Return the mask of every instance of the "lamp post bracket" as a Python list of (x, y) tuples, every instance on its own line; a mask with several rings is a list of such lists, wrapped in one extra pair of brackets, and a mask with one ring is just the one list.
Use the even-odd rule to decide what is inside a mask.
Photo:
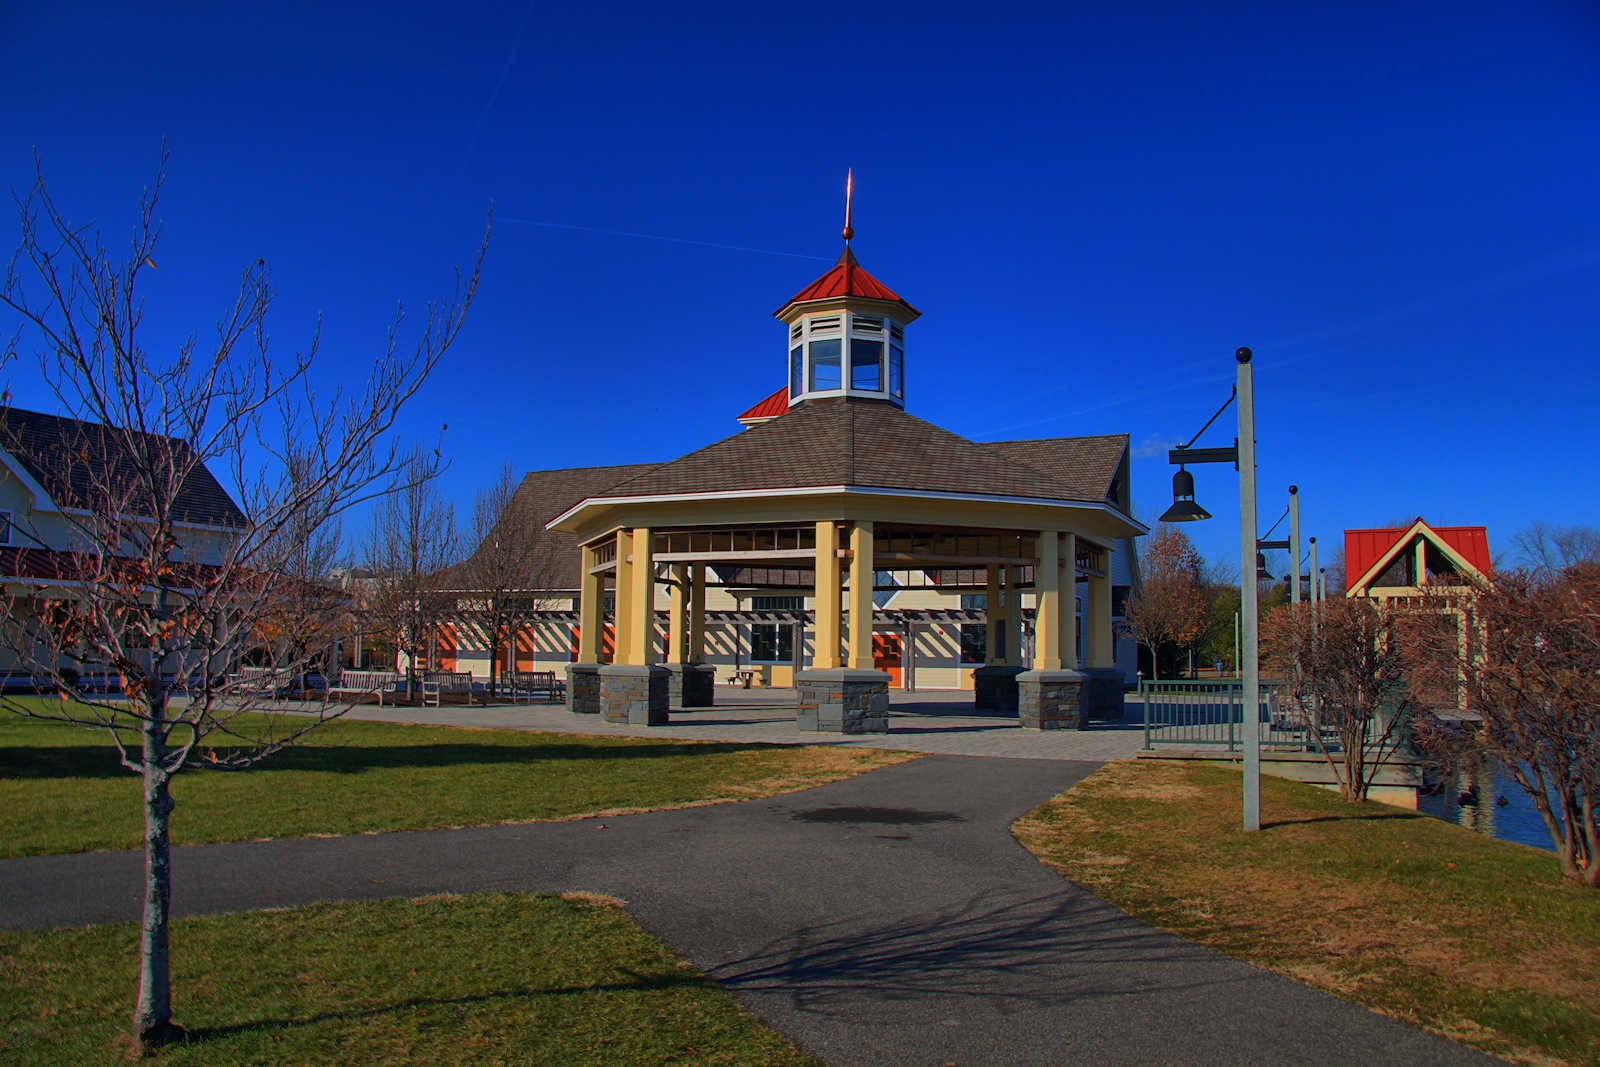
[(1169, 464), (1176, 465), (1203, 463), (1231, 463), (1237, 465), (1238, 459), (1237, 446), (1225, 448), (1193, 448), (1181, 449), (1177, 448), (1169, 450)]

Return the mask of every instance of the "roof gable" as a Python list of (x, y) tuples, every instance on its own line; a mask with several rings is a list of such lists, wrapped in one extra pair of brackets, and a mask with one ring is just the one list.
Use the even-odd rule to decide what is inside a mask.
[(1434, 546), (1462, 571), (1488, 577), (1493, 573), (1485, 526), (1431, 527), (1420, 518), (1407, 527), (1345, 530), (1346, 592), (1358, 595), (1372, 586), (1403, 553), (1414, 548), (1419, 539)]
[[(124, 447), (124, 436), (96, 423), (12, 408), (0, 410), (0, 448), (4, 448), (50, 499), (39, 504), (65, 509), (88, 509), (108, 487), (132, 480), (133, 468)], [(248, 519), (203, 463), (197, 463), (173, 496), (174, 514), (179, 521), (192, 524), (236, 527), (245, 525)], [(180, 439), (151, 434), (137, 435), (154, 448), (169, 449), (175, 462), (186, 463), (194, 458), (188, 444)]]

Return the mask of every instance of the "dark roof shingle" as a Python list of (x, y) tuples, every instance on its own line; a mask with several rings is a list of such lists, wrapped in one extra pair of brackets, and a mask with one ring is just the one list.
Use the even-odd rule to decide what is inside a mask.
[(612, 497), (842, 485), (934, 492), (969, 493), (1103, 503), (1126, 448), (1127, 437), (1060, 438), (1029, 442), (976, 443), (910, 415), (893, 404), (869, 401), (809, 402), (776, 418), (610, 486), (603, 495)]
[[(126, 496), (138, 514), (148, 514), (148, 503), (140, 510), (140, 492), (131, 485), (132, 468), (122, 436), (97, 423), (11, 408), (0, 410), (0, 446), (13, 456), (59, 507), (93, 508), (101, 495), (123, 486), (117, 495)], [(246, 525), (247, 517), (202, 462), (195, 465), (174, 495), (174, 514), (181, 522), (234, 527)], [(183, 440), (155, 435), (141, 435), (149, 447), (170, 450), (173, 463), (184, 466), (194, 455)]]

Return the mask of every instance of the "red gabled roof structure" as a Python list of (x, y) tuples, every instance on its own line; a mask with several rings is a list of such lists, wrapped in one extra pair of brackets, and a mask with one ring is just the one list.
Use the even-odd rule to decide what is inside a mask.
[(1345, 530), (1345, 563), (1346, 591), (1354, 589), (1365, 579), (1377, 577), (1369, 573), (1379, 564), (1393, 558), (1403, 542), (1414, 543), (1418, 535), (1447, 547), (1473, 569), (1486, 578), (1492, 574), (1492, 562), (1485, 526), (1432, 527), (1419, 518), (1410, 527)]
[(781, 315), (785, 309), (796, 303), (835, 298), (854, 297), (901, 304), (915, 315), (921, 315), (911, 305), (858, 265), (848, 244), (835, 266), (789, 300), (775, 315)]
[(749, 427), (785, 414), (789, 409), (787, 388), (782, 387), (736, 417), (742, 425)]

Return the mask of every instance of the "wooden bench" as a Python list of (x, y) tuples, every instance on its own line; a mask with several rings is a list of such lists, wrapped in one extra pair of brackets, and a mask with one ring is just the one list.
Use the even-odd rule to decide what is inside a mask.
[(367, 671), (342, 671), (326, 688), (328, 699), (333, 700), (342, 695), (348, 695), (357, 698), (376, 695), (379, 705), (383, 707), (385, 692), (391, 692), (400, 680), (399, 672)]
[(740, 685), (745, 689), (750, 689), (756, 673), (754, 669), (746, 668), (736, 668), (731, 672), (728, 683), (729, 686)]
[(512, 702), (526, 699), (529, 703), (539, 698), (549, 703), (564, 702), (566, 697), (566, 684), (564, 679), (559, 679), (553, 671), (521, 671), (509, 673)]
[(464, 696), (467, 703), (471, 703), (473, 692), (473, 675), (469, 672), (430, 671), (423, 673), (421, 681), (423, 703), (427, 706), (441, 706), (444, 696)]
[(290, 688), (292, 681), (289, 672), (278, 668), (264, 667), (241, 667), (229, 677), (229, 685), (237, 694), (255, 696), (278, 696)]

